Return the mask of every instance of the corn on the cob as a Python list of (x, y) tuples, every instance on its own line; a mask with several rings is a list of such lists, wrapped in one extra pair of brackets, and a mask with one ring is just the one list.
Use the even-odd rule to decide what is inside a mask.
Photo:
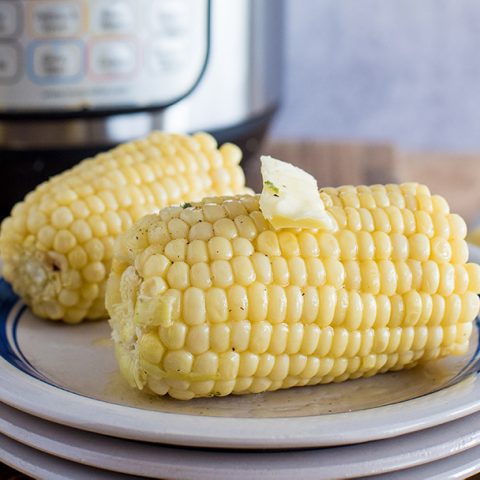
[(37, 315), (55, 320), (60, 319), (74, 324), (85, 318), (94, 319), (106, 316), (104, 301), (105, 284), (111, 261), (114, 239), (142, 216), (169, 205), (190, 200), (198, 200), (208, 195), (226, 195), (245, 192), (243, 172), (240, 167), (241, 151), (233, 144), (226, 144), (218, 149), (215, 140), (210, 135), (202, 133), (190, 136), (154, 132), (147, 138), (122, 145), (110, 151), (84, 161), (74, 168), (55, 177), (41, 185), (13, 208), (11, 215), (2, 223), (0, 235), (0, 252), (3, 262), (3, 275)]
[(273, 229), (260, 212), (258, 195), (207, 199), (188, 208), (170, 207), (144, 218), (117, 240), (106, 296), (120, 369), (133, 387), (180, 399), (217, 395), (256, 393), (303, 385), (341, 381), (409, 367), (447, 354), (462, 354), (467, 350), (473, 321), (479, 309), (480, 266), (467, 263), (466, 228), (462, 218), (450, 212), (446, 201), (419, 184), (326, 188), (320, 193), (326, 209), (335, 219), (339, 228), (333, 233), (312, 229)]

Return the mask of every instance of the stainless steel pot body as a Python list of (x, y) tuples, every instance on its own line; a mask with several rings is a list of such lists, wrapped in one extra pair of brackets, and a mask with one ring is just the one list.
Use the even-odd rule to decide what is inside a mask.
[(280, 94), (283, 4), (278, 0), (0, 0), (0, 148), (4, 158), (7, 151), (23, 151), (85, 149), (111, 145), (144, 135), (153, 129), (184, 131), (206, 130), (217, 132), (227, 131), (269, 116), (278, 104)]

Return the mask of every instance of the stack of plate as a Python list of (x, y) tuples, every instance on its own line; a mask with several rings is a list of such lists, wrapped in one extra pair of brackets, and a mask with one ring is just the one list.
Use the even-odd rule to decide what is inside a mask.
[(4, 281), (0, 280), (0, 451), (0, 460), (36, 478), (55, 479), (165, 478), (172, 479), (310, 479), (368, 477), (387, 479), (464, 478), (480, 471), (480, 377), (477, 373), (480, 360), (478, 327), (475, 332), (467, 355), (433, 362), (421, 368), (337, 384), (293, 389), (259, 395), (205, 399), (183, 402), (165, 398), (150, 398), (127, 387), (118, 374), (106, 321), (70, 326), (39, 320), (18, 300)]

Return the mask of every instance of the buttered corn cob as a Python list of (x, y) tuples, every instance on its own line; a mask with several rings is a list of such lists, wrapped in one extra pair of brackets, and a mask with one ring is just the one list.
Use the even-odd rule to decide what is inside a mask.
[(218, 149), (214, 138), (204, 133), (188, 136), (155, 132), (146, 138), (122, 145), (110, 151), (84, 161), (74, 168), (55, 177), (41, 185), (13, 208), (11, 215), (2, 223), (0, 235), (0, 254), (3, 261), (3, 275), (38, 316), (75, 323), (85, 318), (92, 319), (106, 316), (104, 302), (105, 282), (110, 268), (114, 239), (142, 216), (169, 205), (189, 200), (198, 200), (207, 195), (225, 195), (245, 192), (243, 173), (239, 165), (241, 151), (233, 144), (226, 144)]
[(446, 201), (419, 184), (325, 188), (320, 193), (327, 212), (334, 218), (338, 228), (333, 233), (312, 229), (273, 229), (259, 210), (259, 197), (250, 195), (207, 199), (188, 208), (170, 207), (144, 218), (117, 241), (106, 297), (120, 370), (133, 387), (180, 399), (218, 395), (255, 393), (297, 386), (341, 381), (409, 367), (444, 355), (466, 353), (474, 319), (479, 309), (480, 266), (467, 263), (466, 227), (461, 217), (450, 213)]

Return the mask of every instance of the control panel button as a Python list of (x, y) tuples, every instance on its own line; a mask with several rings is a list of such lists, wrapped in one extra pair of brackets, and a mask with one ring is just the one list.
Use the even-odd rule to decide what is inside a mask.
[(182, 43), (158, 39), (153, 41), (150, 51), (149, 60), (150, 66), (153, 72), (160, 73), (177, 73), (188, 63), (188, 52)]
[(91, 68), (94, 75), (111, 77), (128, 75), (134, 72), (136, 65), (136, 52), (135, 45), (129, 41), (104, 41), (97, 42), (92, 46), (91, 55)]
[(18, 65), (20, 65), (19, 52), (14, 44), (6, 43), (0, 43), (0, 81), (10, 80), (14, 80), (17, 75), (18, 71)]
[(33, 48), (33, 74), (36, 79), (63, 81), (67, 81), (77, 79), (82, 75), (83, 65), (83, 49), (78, 42), (58, 41), (53, 42), (40, 42)]
[(124, 1), (109, 1), (100, 2), (95, 5), (92, 19), (94, 31), (108, 33), (124, 33), (132, 30), (134, 22), (134, 14), (132, 11), (132, 4)]
[(186, 3), (181, 0), (161, 0), (153, 3), (152, 17), (153, 27), (160, 35), (167, 37), (177, 37), (187, 34), (190, 21), (190, 14)]
[(5, 37), (13, 36), (19, 27), (20, 18), (19, 19), (17, 6), (11, 1), (0, 1), (0, 37), (4, 38)]
[(81, 7), (78, 3), (64, 2), (47, 2), (37, 1), (33, 3), (32, 20), (32, 24), (34, 33), (40, 36), (59, 37), (66, 37), (73, 36), (79, 33), (81, 29), (82, 15)]

